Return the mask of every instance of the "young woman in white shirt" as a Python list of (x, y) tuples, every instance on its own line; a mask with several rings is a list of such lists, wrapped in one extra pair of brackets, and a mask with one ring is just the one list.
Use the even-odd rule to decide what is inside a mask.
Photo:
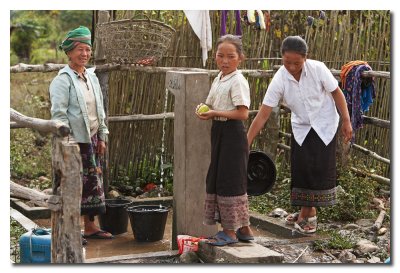
[(284, 101), (291, 111), (291, 124), (292, 128), (291, 151), (291, 206), (301, 206), (300, 212), (289, 215), (286, 219), (286, 224), (293, 224), (298, 231), (305, 233), (314, 233), (317, 228), (317, 214), (316, 207), (329, 206), (336, 203), (336, 161), (335, 157), (336, 145), (336, 134), (339, 123), (338, 109), (341, 115), (342, 121), (341, 131), (346, 142), (350, 141), (352, 134), (352, 129), (345, 99), (337, 81), (323, 62), (307, 59), (307, 43), (299, 36), (289, 36), (282, 42), (281, 51), (283, 64), (274, 76), (268, 88), (258, 114), (253, 121), (247, 133), (249, 147), (269, 118), (272, 108), (278, 106), (280, 101)]

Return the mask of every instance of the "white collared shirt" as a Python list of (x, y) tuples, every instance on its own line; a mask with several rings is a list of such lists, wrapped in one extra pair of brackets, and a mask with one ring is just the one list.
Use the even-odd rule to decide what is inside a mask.
[(222, 72), (220, 72), (213, 82), (208, 96), (206, 100), (206, 104), (212, 107), (212, 109), (220, 111), (228, 111), (238, 109), (235, 107), (242, 105), (246, 106), (248, 109), (250, 106), (250, 91), (248, 82), (239, 70), (237, 70), (225, 76), (221, 79)]
[(277, 107), (281, 99), (292, 111), (291, 118), (292, 129), (296, 142), (301, 145), (312, 127), (327, 146), (332, 140), (336, 133), (339, 121), (339, 116), (331, 93), (337, 89), (338, 83), (328, 68), (321, 62), (307, 59), (303, 66), (299, 82), (286, 70), (283, 64), (276, 73), (271, 82), (264, 97), (263, 104), (272, 107)]

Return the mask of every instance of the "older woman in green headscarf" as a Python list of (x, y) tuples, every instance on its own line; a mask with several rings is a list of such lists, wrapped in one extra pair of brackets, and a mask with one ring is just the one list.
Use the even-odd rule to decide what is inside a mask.
[(84, 238), (91, 238), (108, 239), (113, 238), (112, 234), (102, 230), (94, 224), (94, 216), (105, 212), (105, 201), (102, 176), (102, 159), (106, 148), (107, 136), (109, 132), (105, 123), (105, 115), (103, 103), (103, 98), (99, 82), (97, 77), (94, 73), (94, 69), (86, 69), (85, 66), (89, 61), (92, 53), (91, 44), (91, 31), (86, 27), (81, 26), (69, 32), (60, 46), (60, 49), (64, 50), (69, 60), (68, 65), (59, 71), (58, 75), (54, 78), (50, 86), (51, 114), (53, 120), (59, 120), (72, 130), (68, 140), (78, 142), (82, 158), (83, 172), (82, 178), (83, 186), (81, 205), (81, 213), (84, 217)]

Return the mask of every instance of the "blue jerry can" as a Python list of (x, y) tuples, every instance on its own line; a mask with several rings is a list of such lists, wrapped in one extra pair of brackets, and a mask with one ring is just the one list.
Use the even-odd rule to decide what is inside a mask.
[(51, 263), (51, 229), (46, 229), (38, 228), (27, 232), (21, 236), (19, 240), (20, 250), (20, 263)]

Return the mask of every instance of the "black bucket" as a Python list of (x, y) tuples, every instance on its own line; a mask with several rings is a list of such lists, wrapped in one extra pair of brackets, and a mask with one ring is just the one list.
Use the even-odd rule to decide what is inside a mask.
[(121, 234), (127, 232), (128, 220), (128, 215), (126, 209), (132, 202), (130, 200), (122, 199), (105, 199), (106, 209), (106, 213), (99, 215), (99, 221), (101, 229), (111, 233), (111, 234), (116, 235)]
[(142, 205), (138, 206), (128, 207), (127, 210), (129, 217), (134, 237), (137, 241), (152, 242), (162, 240), (164, 235), (164, 232), (168, 214), (168, 208), (160, 205)]

